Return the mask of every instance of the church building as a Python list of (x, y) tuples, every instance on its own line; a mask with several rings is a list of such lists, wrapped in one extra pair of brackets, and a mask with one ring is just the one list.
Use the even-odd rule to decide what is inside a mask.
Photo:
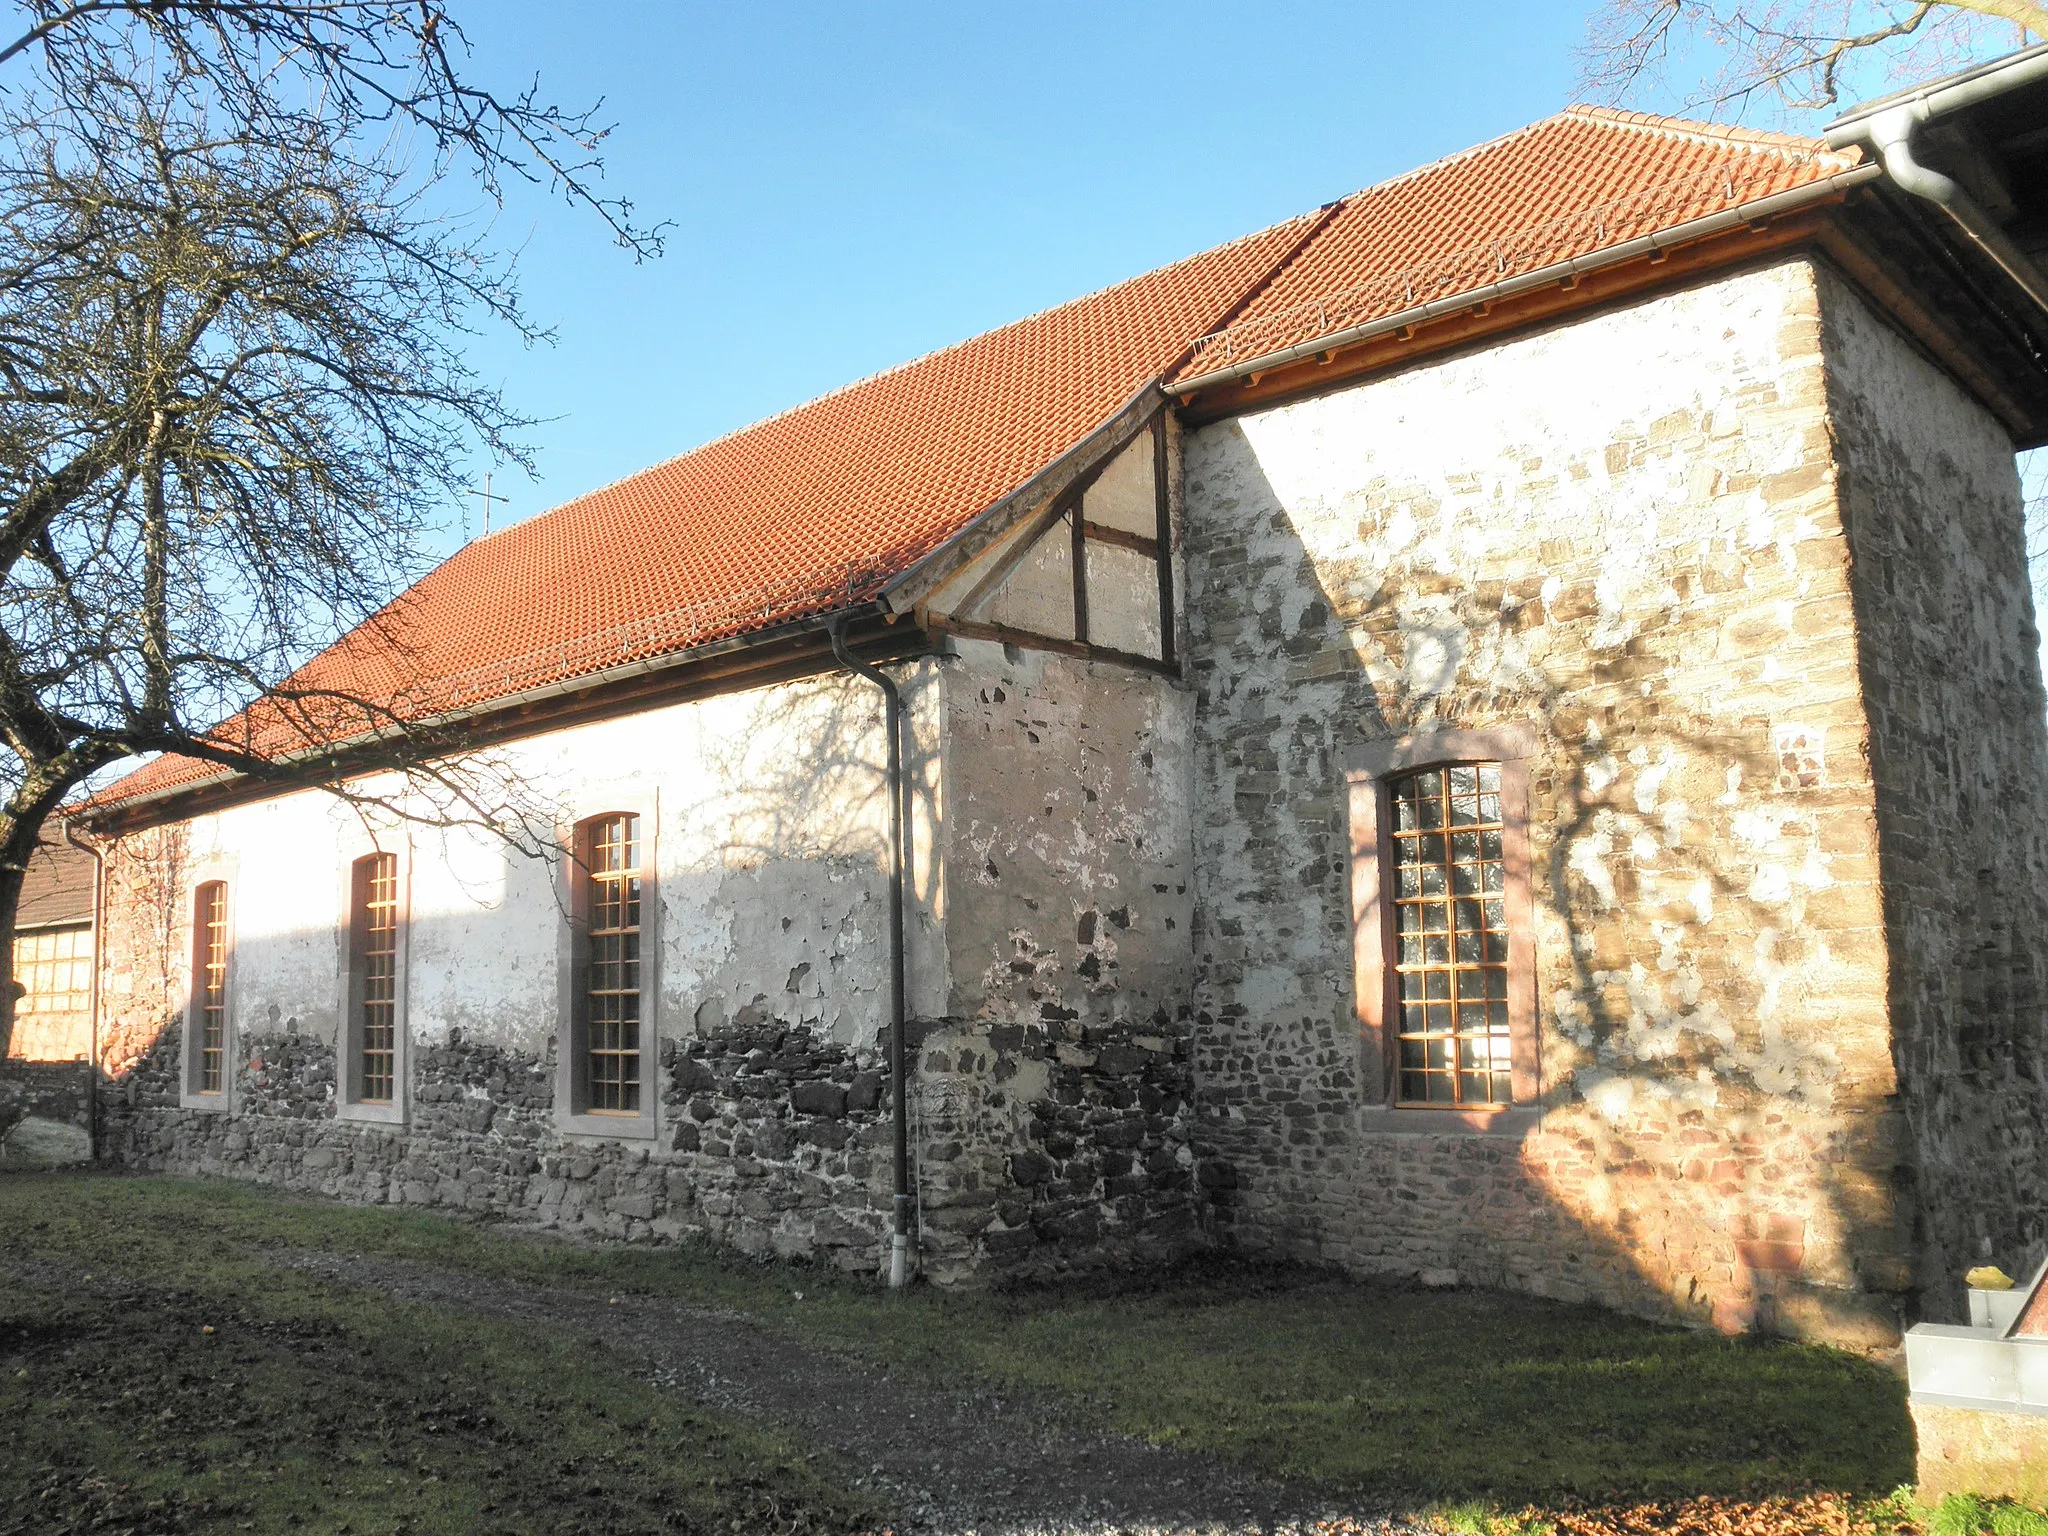
[(525, 798), (528, 844), (461, 814), (390, 812), (373, 743), (288, 741), (259, 713), (223, 727), (354, 773), (352, 800), (160, 758), (115, 784), (74, 820), (101, 858), (97, 959), (102, 1158), (642, 1241), (691, 1239), (952, 1284), (1163, 1261), (1208, 1246), (1888, 1350), (1906, 1321), (1957, 1314), (1963, 1269), (1988, 1257), (2021, 1274), (2048, 1249), (2048, 739), (2014, 453), (2048, 441), (2048, 57), (2040, 50), (1844, 119), (1826, 142), (1580, 107), (1275, 226), (872, 377), (469, 544), (293, 680), (300, 690), (373, 700)]

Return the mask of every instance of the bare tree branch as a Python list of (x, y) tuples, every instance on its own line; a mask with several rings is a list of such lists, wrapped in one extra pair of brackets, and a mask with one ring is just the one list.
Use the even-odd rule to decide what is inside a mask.
[(2041, 0), (1609, 0), (1593, 17), (1581, 59), (1581, 85), (1594, 99), (1739, 116), (1756, 106), (1780, 112), (1830, 109), (1839, 105), (1852, 72), (1872, 86), (1932, 74), (2048, 36), (2048, 5)]
[[(318, 788), (380, 819), (484, 828), (535, 856), (551, 852), (553, 817), (489, 751), (425, 720), (434, 713), (410, 682), (414, 645), (400, 592), (427, 567), (427, 538), (461, 494), (475, 454), (525, 463), (522, 420), (466, 362), (466, 339), (483, 323), (546, 339), (523, 310), (510, 262), (475, 225), (443, 211), (441, 184), (461, 169), (496, 197), (509, 176), (546, 184), (597, 213), (638, 254), (659, 244), (594, 187), (602, 128), (526, 93), (504, 100), (465, 79), (466, 40), (441, 11), (413, 0), (22, 0), (23, 30), (0, 48), (0, 1051), (12, 1011), (6, 969), (22, 875), (46, 818), (111, 765), (136, 753), (172, 753), (281, 789)], [(305, 664), (333, 636), (356, 629), (361, 668), (313, 675)], [(395, 126), (433, 150), (423, 162)]]
[(602, 102), (576, 109), (543, 100), (534, 84), (509, 94), (480, 85), (469, 75), (469, 37), (443, 7), (417, 0), (17, 0), (24, 30), (0, 47), (0, 67), (32, 59), (61, 92), (90, 77), (111, 49), (125, 48), (203, 82), (236, 131), (271, 136), (294, 117), (317, 112), (354, 138), (367, 129), (401, 125), (423, 132), (435, 150), (438, 170), (458, 160), (500, 202), (507, 179), (543, 186), (598, 215), (621, 244), (640, 257), (660, 254), (664, 228), (638, 225), (629, 201), (602, 193), (600, 148), (612, 128), (601, 121)]

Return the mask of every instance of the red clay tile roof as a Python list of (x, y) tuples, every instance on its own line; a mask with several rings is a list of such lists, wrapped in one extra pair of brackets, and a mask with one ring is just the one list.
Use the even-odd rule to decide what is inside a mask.
[[(374, 698), (413, 719), (864, 602), (1086, 436), (1151, 379), (1200, 373), (1228, 350), (1240, 358), (1402, 307), (1419, 278), (1438, 296), (1828, 176), (1857, 162), (1811, 141), (1577, 107), (1546, 121), (1351, 196), (1333, 205), (869, 378), (647, 470), (462, 549), (368, 624), (307, 664), (296, 684)], [(151, 761), (100, 795), (103, 805), (217, 776), (219, 769), (193, 759)], [(242, 716), (229, 724), (274, 752), (305, 744), (306, 729)]]
[(31, 853), (23, 878), (16, 920), (17, 931), (39, 927), (90, 922), (94, 919), (93, 896), (95, 865), (91, 855), (66, 841), (53, 825)]
[(1859, 156), (1828, 151), (1816, 140), (1577, 106), (1549, 119), (1347, 198), (1336, 217), (1224, 332), (1203, 338), (1179, 377), (1191, 378), (1355, 325), (1395, 314), (1819, 180), (1856, 166)]
[[(390, 702), (414, 719), (862, 602), (1070, 448), (1180, 358), (1192, 339), (1224, 318), (1312, 226), (1308, 214), (861, 381), (584, 496), (460, 550), (370, 623), (306, 665), (292, 685)], [(96, 797), (102, 806), (215, 776), (223, 770), (197, 759), (157, 758)], [(272, 752), (305, 745), (305, 730), (259, 721), (254, 739)], [(250, 722), (238, 717), (220, 734), (239, 743)]]

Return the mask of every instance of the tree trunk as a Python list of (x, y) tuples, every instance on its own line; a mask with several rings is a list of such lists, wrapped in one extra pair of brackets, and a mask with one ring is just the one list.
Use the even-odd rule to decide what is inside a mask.
[(30, 818), (0, 813), (0, 1060), (10, 1053), (18, 993), (13, 970), (14, 931), (28, 863), (35, 850), (44, 823), (41, 814)]

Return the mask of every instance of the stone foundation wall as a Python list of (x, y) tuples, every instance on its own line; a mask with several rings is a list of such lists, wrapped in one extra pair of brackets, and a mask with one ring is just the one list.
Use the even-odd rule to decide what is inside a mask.
[(32, 1062), (0, 1057), (0, 1168), (39, 1168), (83, 1163), (92, 1157), (91, 1065), (87, 1062)]
[[(104, 1112), (106, 1156), (130, 1167), (252, 1180), (353, 1202), (434, 1206), (626, 1241), (704, 1239), (750, 1254), (808, 1258), (856, 1271), (883, 1268), (890, 1207), (892, 1140), (886, 1047), (860, 1051), (775, 1023), (666, 1045), (661, 1080), (663, 1133), (651, 1144), (562, 1137), (554, 1128), (554, 1062), (461, 1039), (415, 1052), (414, 1111), (403, 1128), (336, 1119), (333, 1049), (312, 1037), (280, 1033), (245, 1038), (228, 1113), (181, 1108), (177, 1088), (179, 1032), (174, 1026), (110, 1088)], [(1185, 1053), (1158, 1039), (1054, 1047), (1042, 1032), (1009, 1026), (988, 1037), (930, 1032), (921, 1043), (913, 1145), (926, 1274), (958, 1282), (1167, 1258), (1196, 1240), (1189, 1168)], [(1025, 1142), (993, 1144), (976, 1132), (1012, 1121), (1011, 1085), (1036, 1075), (1048, 1092), (1022, 1108), (1030, 1128)]]
[[(1197, 726), (1197, 1150), (1217, 1229), (1239, 1245), (1380, 1272), (1451, 1275), (1735, 1328), (1773, 1328), (1875, 1349), (1893, 1345), (1912, 1283), (1906, 1220), (1893, 1200), (1908, 1141), (1895, 1108), (1873, 804), (1820, 335), (1822, 298), (1815, 268), (1794, 260), (1190, 434), (1185, 451)], [(1529, 730), (1540, 1099), (1496, 1136), (1365, 1101), (1364, 1040), (1354, 1011), (1345, 765), (1364, 744), (1415, 732), (1503, 727)]]
[(354, 1202), (442, 1207), (622, 1240), (704, 1238), (750, 1253), (808, 1257), (858, 1271), (879, 1265), (889, 1202), (886, 1078), (871, 1053), (851, 1051), (804, 1029), (765, 1028), (666, 1048), (659, 1086), (664, 1108), (663, 1135), (652, 1143), (565, 1138), (554, 1129), (552, 1060), (455, 1038), (415, 1053), (414, 1110), (402, 1128), (339, 1120), (334, 1116), (332, 1048), (303, 1036), (276, 1034), (246, 1037), (235, 1076), (235, 1108), (224, 1114), (178, 1107), (175, 1028), (115, 1087), (107, 1113), (108, 1155), (131, 1166), (259, 1181)]

